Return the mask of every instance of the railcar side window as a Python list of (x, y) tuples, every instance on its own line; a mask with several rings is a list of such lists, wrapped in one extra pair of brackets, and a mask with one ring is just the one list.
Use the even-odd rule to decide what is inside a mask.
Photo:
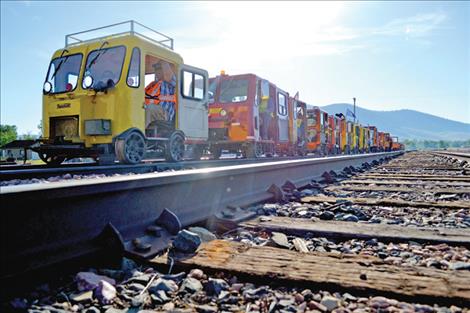
[(127, 79), (127, 85), (130, 87), (138, 88), (140, 85), (140, 49), (136, 47), (135, 47), (132, 52), (131, 60), (129, 66), (128, 74)]
[(278, 102), (279, 108), (278, 106), (278, 111), (281, 116), (287, 116), (287, 108), (286, 97), (284, 94), (280, 93), (278, 93)]
[(187, 71), (183, 71), (182, 80), (182, 95), (187, 98), (190, 98), (198, 100), (204, 100), (204, 93), (205, 79), (202, 75), (195, 73)]

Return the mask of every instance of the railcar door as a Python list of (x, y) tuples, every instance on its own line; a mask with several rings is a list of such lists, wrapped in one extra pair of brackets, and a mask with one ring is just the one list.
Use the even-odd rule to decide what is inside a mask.
[(208, 74), (205, 70), (194, 67), (188, 65), (182, 64), (179, 71), (180, 81), (178, 97), (178, 108), (177, 112), (178, 120), (178, 128), (183, 131), (187, 138), (192, 139), (206, 140), (208, 137)]
[(266, 139), (268, 138), (269, 119), (267, 118), (269, 115), (268, 111), (269, 91), (269, 82), (263, 79), (257, 79), (256, 82), (255, 105), (253, 107), (254, 134), (255, 140)]
[(277, 96), (277, 100), (278, 120), (279, 136), (279, 140), (280, 142), (284, 142), (289, 140), (289, 120), (288, 122), (289, 117), (288, 102), (288, 98), (287, 94), (279, 90), (278, 89)]

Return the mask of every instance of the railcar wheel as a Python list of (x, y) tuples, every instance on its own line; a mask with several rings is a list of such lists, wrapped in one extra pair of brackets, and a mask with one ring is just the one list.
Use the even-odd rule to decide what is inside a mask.
[(259, 158), (262, 156), (263, 152), (263, 148), (261, 144), (257, 143), (252, 143), (254, 144), (250, 144), (243, 150), (245, 158)]
[(199, 161), (203, 155), (204, 153), (204, 148), (202, 146), (198, 145), (193, 145), (192, 148), (192, 159), (197, 160)]
[(169, 138), (165, 153), (166, 155), (166, 160), (170, 162), (178, 162), (182, 160), (183, 159), (185, 147), (184, 142), (184, 137), (179, 133), (173, 133)]
[(220, 158), (222, 154), (222, 149), (218, 147), (211, 147), (210, 150), (210, 154), (212, 155), (213, 159), (217, 160), (220, 159)]
[(302, 156), (306, 156), (307, 154), (307, 152), (305, 148), (298, 148), (297, 153), (297, 155)]
[(39, 156), (41, 160), (45, 163), (50, 166), (56, 166), (61, 164), (65, 159), (65, 157), (54, 155), (53, 155), (46, 153), (39, 153)]
[(115, 145), (115, 151), (117, 159), (120, 163), (131, 164), (136, 164), (141, 162), (145, 155), (146, 149), (146, 141), (140, 133), (133, 131), (128, 134), (123, 138), (117, 139)]

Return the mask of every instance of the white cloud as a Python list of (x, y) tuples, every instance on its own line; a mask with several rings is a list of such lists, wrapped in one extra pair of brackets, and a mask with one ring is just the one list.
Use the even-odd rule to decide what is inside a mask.
[(342, 20), (348, 13), (349, 6), (340, 1), (324, 2), (253, 2), (220, 2), (200, 3), (194, 8), (194, 16), (204, 17), (189, 28), (174, 29), (170, 32), (178, 38), (177, 49), (184, 56), (186, 61), (208, 69), (212, 74), (219, 71), (222, 63), (226, 72), (257, 72), (262, 75), (259, 70), (274, 66), (288, 68), (290, 63), (297, 58), (346, 54), (354, 50), (363, 49), (374, 50), (374, 38), (404, 36), (408, 39), (412, 39), (421, 44), (431, 44), (425, 37), (441, 26), (447, 17), (442, 13), (426, 13), (404, 18), (398, 18), (379, 26), (358, 28), (346, 27)]
[(379, 35), (388, 35), (392, 36), (403, 35), (414, 37), (422, 37), (430, 35), (433, 31), (443, 26), (440, 25), (446, 20), (446, 15), (442, 13), (426, 13), (424, 14), (418, 14), (414, 16), (406, 18), (401, 18), (395, 19), (383, 26), (376, 29), (372, 31), (372, 34)]

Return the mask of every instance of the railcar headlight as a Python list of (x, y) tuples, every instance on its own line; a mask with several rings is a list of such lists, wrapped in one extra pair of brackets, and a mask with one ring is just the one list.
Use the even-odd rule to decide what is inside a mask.
[(88, 76), (85, 76), (83, 81), (85, 89), (86, 88), (90, 88), (93, 84), (93, 78), (91, 76), (87, 75)]
[(222, 116), (226, 116), (227, 114), (227, 112), (223, 109), (220, 110), (220, 115)]
[(52, 84), (48, 81), (47, 80), (44, 84), (43, 89), (46, 94), (51, 92), (52, 88)]

